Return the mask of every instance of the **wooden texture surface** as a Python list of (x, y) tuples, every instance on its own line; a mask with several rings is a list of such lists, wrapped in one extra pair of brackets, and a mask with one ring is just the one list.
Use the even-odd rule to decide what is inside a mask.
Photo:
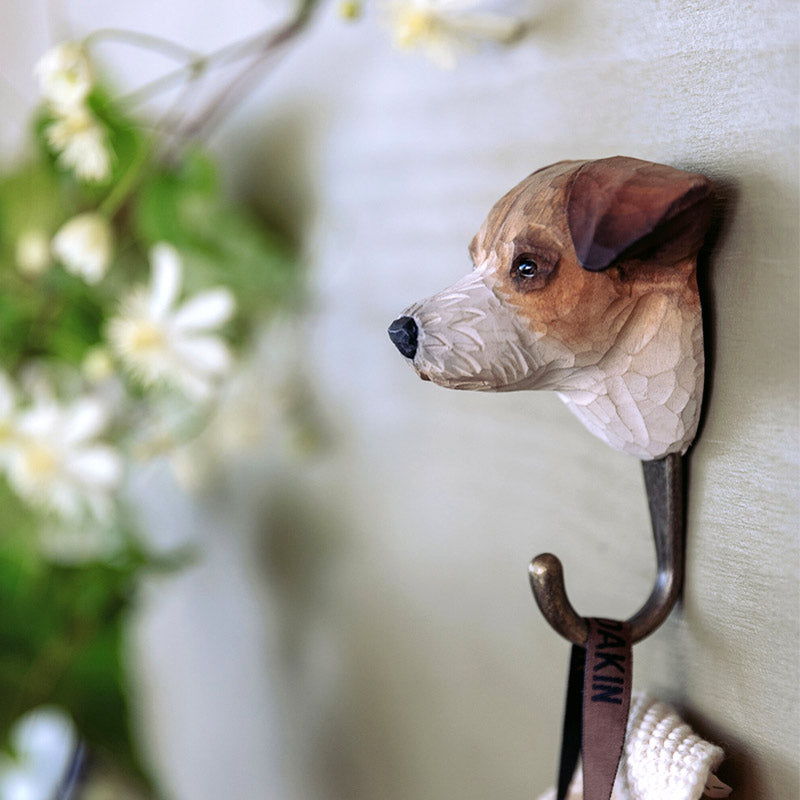
[(696, 273), (697, 255), (710, 222), (712, 197), (708, 179), (663, 165), (620, 156), (592, 161), (563, 161), (537, 170), (499, 199), (469, 246), (474, 270), (452, 286), (403, 310), (401, 318), (413, 333), (403, 327), (401, 340), (390, 326), (388, 335), (421, 378), (445, 387), (483, 391), (554, 390), (593, 434), (615, 449), (646, 461), (686, 451), (694, 438), (700, 416), (704, 371), (703, 331)]

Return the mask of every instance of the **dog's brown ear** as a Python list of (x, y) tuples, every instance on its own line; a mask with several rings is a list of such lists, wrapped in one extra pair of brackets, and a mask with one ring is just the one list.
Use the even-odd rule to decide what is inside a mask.
[(606, 269), (623, 256), (634, 258), (649, 251), (656, 251), (668, 244), (675, 244), (678, 250), (670, 254), (676, 257), (694, 256), (699, 249), (710, 221), (711, 205), (711, 185), (706, 177), (670, 167), (625, 157), (614, 157), (588, 162), (580, 167), (570, 187), (567, 200), (567, 218), (570, 233), (578, 260), (585, 269), (595, 271)]

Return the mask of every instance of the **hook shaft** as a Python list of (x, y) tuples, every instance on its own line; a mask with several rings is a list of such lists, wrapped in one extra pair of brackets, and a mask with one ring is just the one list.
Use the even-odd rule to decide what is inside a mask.
[[(657, 575), (653, 590), (642, 608), (628, 620), (633, 643), (640, 641), (657, 629), (668, 616), (679, 596), (683, 579), (683, 468), (682, 457), (676, 453), (659, 460), (642, 462), (657, 559)], [(534, 596), (543, 615), (556, 631), (574, 644), (584, 645), (588, 637), (588, 623), (575, 610), (567, 597), (562, 566), (558, 558), (549, 552), (535, 557), (529, 566), (529, 577)]]

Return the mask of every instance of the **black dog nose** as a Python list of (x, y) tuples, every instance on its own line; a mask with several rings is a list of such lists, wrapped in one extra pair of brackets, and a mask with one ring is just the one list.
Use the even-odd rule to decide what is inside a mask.
[(392, 322), (388, 329), (388, 333), (390, 338), (402, 355), (410, 359), (414, 358), (417, 349), (418, 337), (418, 328), (413, 318), (406, 316), (402, 316)]

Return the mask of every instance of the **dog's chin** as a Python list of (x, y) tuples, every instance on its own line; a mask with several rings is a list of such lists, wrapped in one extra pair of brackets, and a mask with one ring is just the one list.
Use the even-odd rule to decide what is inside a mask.
[(444, 374), (435, 369), (432, 369), (428, 366), (419, 366), (411, 364), (416, 373), (421, 380), (445, 388), (452, 389), (478, 391), (498, 391), (498, 387), (495, 386), (488, 381), (474, 378), (464, 375), (460, 375), (456, 376)]
[(485, 376), (472, 376), (464, 374), (455, 375), (443, 373), (437, 370), (411, 364), (420, 379), (448, 389), (467, 391), (492, 392), (503, 392), (530, 389), (533, 379), (530, 375), (511, 383), (503, 383)]

